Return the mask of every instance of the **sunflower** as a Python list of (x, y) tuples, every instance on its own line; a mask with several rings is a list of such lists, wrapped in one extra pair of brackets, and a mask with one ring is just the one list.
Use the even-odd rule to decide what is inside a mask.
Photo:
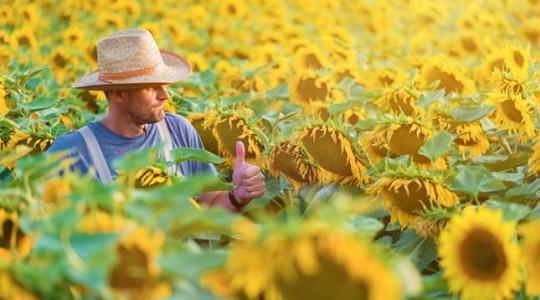
[(382, 177), (368, 187), (366, 191), (373, 196), (379, 197), (383, 202), (384, 207), (391, 213), (391, 222), (399, 221), (402, 227), (406, 227), (411, 225), (415, 226), (419, 217), (419, 213), (425, 209), (429, 209), (437, 206), (450, 207), (457, 204), (459, 200), (456, 194), (450, 191), (440, 179), (433, 175), (420, 170), (413, 169), (409, 172), (400, 171), (394, 172)]
[(52, 145), (53, 141), (52, 137), (46, 134), (42, 134), (26, 133), (17, 129), (14, 134), (12, 134), (6, 148), (9, 149), (14, 149), (18, 145), (25, 145), (30, 147), (33, 149), (33, 153), (39, 153), (44, 152)]
[(50, 64), (55, 74), (56, 79), (61, 83), (65, 81), (70, 79), (69, 76), (71, 77), (70, 70), (77, 69), (79, 63), (77, 57), (69, 53), (62, 47), (56, 47), (52, 52), (50, 56)]
[(65, 199), (72, 191), (69, 181), (64, 178), (57, 177), (47, 181), (44, 185), (42, 197), (44, 201), (48, 203), (55, 204), (59, 203)]
[(28, 300), (35, 300), (40, 299), (33, 292), (27, 289), (22, 285), (18, 282), (16, 278), (6, 270), (0, 270), (0, 282), (2, 283), (0, 286), (0, 299)]
[(80, 27), (76, 26), (69, 26), (61, 35), (62, 39), (62, 43), (66, 45), (71, 45), (76, 46), (81, 45), (84, 41), (85, 37), (85, 33), (84, 32)]
[(301, 105), (309, 112), (312, 112), (311, 106), (313, 102), (324, 102), (331, 97), (333, 90), (333, 85), (330, 78), (322, 77), (315, 72), (307, 70), (300, 73), (293, 77), (289, 82), (290, 100)]
[(540, 138), (538, 138), (533, 148), (533, 153), (528, 162), (528, 165), (529, 171), (535, 174), (539, 174), (540, 172)]
[(14, 49), (18, 49), (27, 48), (33, 51), (36, 51), (38, 46), (37, 39), (35, 33), (33, 29), (29, 27), (25, 27), (18, 29), (14, 30), (11, 36), (10, 48)]
[(306, 155), (300, 146), (288, 141), (283, 141), (274, 146), (270, 151), (269, 164), (270, 170), (274, 176), (278, 177), (280, 173), (283, 173), (296, 190), (299, 190), (302, 184), (308, 183), (308, 184), (317, 182), (318, 178), (318, 171), (314, 165), (308, 161)]
[(431, 113), (432, 123), (436, 125), (441, 130), (445, 130), (452, 134), (455, 134), (457, 137), (454, 141), (464, 158), (467, 153), (472, 157), (480, 156), (485, 154), (489, 148), (489, 140), (480, 123), (480, 121), (471, 122), (469, 123), (457, 122), (447, 113), (440, 111), (435, 111)]
[(209, 68), (208, 62), (207, 61), (204, 57), (204, 56), (199, 53), (189, 53), (186, 57), (186, 59), (190, 64), (192, 68), (193, 72), (199, 72), (204, 71)]
[(383, 110), (389, 109), (394, 115), (404, 114), (410, 116), (421, 116), (424, 114), (424, 110), (416, 106), (416, 102), (418, 99), (418, 95), (411, 90), (406, 89), (403, 88), (393, 89), (385, 93), (374, 102)]
[(520, 230), (523, 236), (523, 241), (521, 247), (522, 251), (521, 252), (525, 262), (527, 277), (526, 284), (527, 282), (527, 291), (529, 295), (540, 295), (540, 260), (538, 259), (540, 256), (540, 238), (538, 235), (540, 228), (540, 219), (537, 219), (527, 224)]
[(514, 241), (515, 229), (513, 223), (503, 221), (501, 211), (495, 211), (482, 207), (478, 209), (470, 206), (465, 208), (462, 214), (454, 216), (440, 236), (439, 255), (441, 259), (440, 263), (443, 269), (443, 275), (447, 280), (451, 292), (459, 295), (464, 299), (510, 299), (514, 291), (518, 289), (520, 281), (519, 268), (519, 250)]
[(112, 29), (115, 30), (119, 30), (126, 27), (125, 24), (126, 26), (124, 19), (120, 16), (116, 14), (106, 13), (101, 13), (97, 15), (97, 19), (95, 23), (96, 28), (103, 30), (108, 30)]
[(520, 95), (524, 98), (525, 83), (519, 80), (509, 72), (498, 70), (492, 72), (490, 79), (491, 84), (497, 89), (500, 93), (508, 95)]
[(13, 258), (23, 258), (29, 254), (32, 244), (32, 238), (24, 233), (19, 226), (19, 215), (16, 211), (11, 212), (4, 209), (0, 208), (0, 222), (1, 226), (0, 241), (0, 260), (9, 261)]
[(345, 130), (336, 124), (325, 122), (318, 124), (314, 123), (306, 125), (297, 132), (295, 140), (299, 140), (302, 144), (308, 155), (312, 159), (323, 169), (320, 174), (321, 180), (328, 182), (337, 181), (344, 183), (362, 183), (369, 179), (365, 176), (366, 168), (362, 163), (360, 157), (359, 152), (354, 145), (351, 135), (347, 134)]
[(1, 6), (0, 4), (0, 25), (4, 25), (11, 24), (13, 21), (13, 17), (14, 13), (12, 8), (10, 5), (6, 4), (2, 4)]
[(388, 155), (388, 150), (386, 146), (386, 142), (384, 137), (385, 127), (378, 127), (370, 131), (366, 132), (361, 136), (360, 141), (361, 144), (366, 151), (369, 158), (373, 164), (377, 164)]
[(1, 76), (0, 78), (0, 116), (2, 116), (6, 115), (9, 111), (9, 109), (7, 105), (6, 96), (6, 92), (4, 86), (4, 80)]
[(530, 110), (530, 107), (526, 100), (519, 95), (492, 94), (486, 101), (488, 104), (496, 105), (496, 108), (490, 116), (497, 126), (502, 129), (508, 130), (509, 134), (512, 135), (518, 134), (520, 142), (524, 142), (534, 137), (535, 130)]
[(240, 140), (244, 143), (246, 150), (245, 157), (247, 161), (255, 164), (265, 169), (266, 162), (262, 154), (264, 149), (263, 145), (262, 134), (256, 128), (248, 122), (248, 116), (244, 117), (236, 112), (225, 112), (217, 115), (215, 121), (212, 131), (218, 142), (219, 153), (225, 157), (229, 166), (233, 166), (236, 155), (236, 141)]
[(529, 42), (533, 45), (536, 45), (540, 43), (540, 17), (533, 17), (527, 18), (523, 25), (524, 26), (520, 26), (520, 32), (523, 37)]
[(369, 85), (364, 77), (354, 66), (341, 64), (332, 68), (331, 77), (335, 85), (337, 85), (341, 82), (346, 78), (348, 78), (352, 80), (356, 83), (361, 86), (367, 86)]
[(164, 233), (157, 231), (153, 233), (146, 227), (140, 227), (131, 221), (121, 216), (108, 214), (101, 212), (92, 212), (80, 219), (78, 227), (79, 230), (86, 233), (121, 233), (122, 237), (116, 247), (115, 251), (117, 259), (109, 274), (109, 287), (114, 291), (117, 296), (121, 296), (133, 299), (143, 299), (154, 298), (162, 293), (164, 287), (160, 284), (158, 278), (160, 271), (157, 261), (160, 251), (165, 239)]
[(308, 69), (315, 70), (319, 70), (325, 68), (328, 64), (327, 60), (319, 50), (313, 45), (308, 45), (310, 46), (300, 48), (295, 54), (294, 59), (295, 64), (298, 71)]
[(387, 67), (385, 68), (375, 69), (370, 71), (368, 77), (372, 79), (368, 87), (371, 88), (384, 88), (398, 86), (402, 86), (406, 79), (406, 74), (396, 69)]
[(408, 117), (406, 121), (402, 122), (394, 122), (376, 127), (368, 137), (371, 144), (368, 148), (368, 152), (371, 150), (375, 160), (383, 154), (385, 148), (388, 152), (389, 156), (394, 158), (399, 156), (406, 155), (410, 156), (413, 162), (420, 166), (442, 168), (446, 168), (446, 162), (443, 157), (439, 157), (435, 162), (431, 162), (429, 158), (419, 153), (420, 148), (424, 145), (427, 140), (433, 136), (432, 130), (426, 125), (412, 118)]
[(422, 87), (429, 87), (433, 82), (438, 81), (437, 89), (444, 89), (445, 94), (455, 93), (464, 94), (470, 94), (474, 92), (474, 82), (466, 76), (462, 68), (457, 63), (450, 61), (447, 57), (437, 56), (427, 61), (422, 67), (420, 74), (420, 83)]
[(197, 131), (203, 143), (205, 149), (215, 154), (219, 155), (219, 151), (218, 142), (214, 135), (213, 130), (215, 120), (215, 116), (211, 111), (203, 113), (192, 113), (187, 116), (188, 119)]
[(381, 259), (370, 244), (350, 233), (322, 223), (307, 222), (284, 230), (276, 229), (266, 234), (255, 234), (253, 238), (248, 238), (232, 244), (230, 255), (223, 269), (218, 269), (203, 275), (202, 284), (222, 297), (234, 295), (244, 299), (265, 299), (274, 300), (297, 299), (403, 299), (403, 292), (397, 276)]

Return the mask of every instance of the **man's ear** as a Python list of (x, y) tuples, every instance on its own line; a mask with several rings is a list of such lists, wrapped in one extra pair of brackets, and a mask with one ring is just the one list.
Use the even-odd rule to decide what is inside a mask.
[(124, 103), (126, 98), (126, 93), (125, 95), (124, 91), (118, 90), (111, 90), (106, 92), (107, 94), (107, 98), (108, 98), (110, 102), (120, 103)]

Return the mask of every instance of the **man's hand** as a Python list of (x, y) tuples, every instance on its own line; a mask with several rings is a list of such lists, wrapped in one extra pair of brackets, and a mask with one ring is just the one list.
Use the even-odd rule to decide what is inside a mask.
[(236, 198), (241, 204), (247, 204), (252, 199), (264, 195), (265, 191), (265, 185), (264, 176), (259, 167), (249, 164), (245, 162), (245, 148), (242, 141), (237, 141), (236, 146), (236, 159), (233, 168), (233, 184), (235, 187), (233, 191)]

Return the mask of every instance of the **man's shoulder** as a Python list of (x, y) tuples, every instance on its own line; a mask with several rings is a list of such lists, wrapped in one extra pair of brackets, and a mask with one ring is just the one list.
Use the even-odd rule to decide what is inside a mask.
[(50, 147), (53, 149), (49, 149), (51, 152), (58, 151), (66, 150), (76, 148), (76, 147), (81, 145), (82, 140), (82, 136), (79, 131), (73, 131), (60, 136), (56, 138), (52, 146)]
[(165, 119), (168, 125), (174, 129), (176, 131), (193, 131), (194, 129), (192, 125), (189, 120), (188, 120), (184, 117), (176, 114), (167, 112), (165, 115)]

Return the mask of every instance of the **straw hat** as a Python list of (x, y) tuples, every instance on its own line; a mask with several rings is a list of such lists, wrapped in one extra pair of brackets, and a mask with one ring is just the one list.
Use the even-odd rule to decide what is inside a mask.
[(136, 88), (142, 86), (160, 84), (172, 84), (186, 79), (191, 72), (191, 67), (183, 58), (169, 51), (159, 50), (154, 39), (149, 31), (142, 29), (128, 29), (113, 33), (98, 41), (97, 48), (98, 69), (92, 73), (80, 78), (73, 84), (74, 88), (90, 90), (108, 90)]

